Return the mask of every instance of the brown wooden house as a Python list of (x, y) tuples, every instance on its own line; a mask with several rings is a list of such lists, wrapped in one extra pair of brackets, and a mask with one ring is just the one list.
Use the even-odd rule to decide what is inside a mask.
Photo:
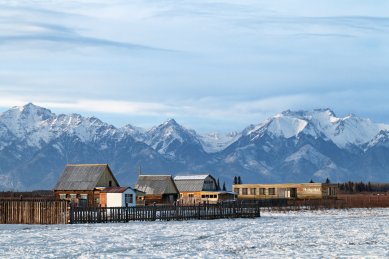
[(107, 164), (67, 164), (54, 189), (56, 199), (68, 200), (77, 205), (82, 206), (96, 206), (100, 205), (100, 192), (107, 187), (118, 187), (119, 185), (111, 170)]
[(205, 202), (210, 203), (216, 203), (225, 200), (232, 200), (236, 197), (233, 193), (219, 190), (215, 178), (209, 174), (202, 175), (182, 175), (174, 177), (174, 181), (180, 193), (179, 201), (183, 204), (192, 204)]
[(172, 204), (177, 200), (179, 193), (171, 175), (139, 175), (138, 180), (135, 186), (135, 189), (145, 193), (144, 197), (144, 201), (145, 205), (149, 205), (154, 203), (161, 204)]

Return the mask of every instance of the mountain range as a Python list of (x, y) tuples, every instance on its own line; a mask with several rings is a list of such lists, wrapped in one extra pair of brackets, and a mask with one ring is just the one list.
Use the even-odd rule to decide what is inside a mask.
[(230, 185), (234, 176), (239, 175), (244, 183), (259, 183), (323, 181), (328, 177), (332, 182), (355, 181), (389, 182), (389, 125), (376, 123), (369, 119), (351, 115), (341, 118), (337, 117), (331, 109), (318, 109), (310, 111), (285, 111), (255, 125), (250, 125), (241, 131), (228, 134), (213, 133), (202, 135), (177, 123), (173, 118), (148, 130), (128, 124), (119, 128), (101, 121), (95, 117), (84, 117), (78, 114), (58, 115), (45, 108), (30, 103), (24, 106), (12, 108), (0, 114), (0, 190), (24, 190), (51, 189), (67, 163), (108, 163), (122, 185), (133, 185), (139, 172), (151, 174), (163, 174), (209, 173)]

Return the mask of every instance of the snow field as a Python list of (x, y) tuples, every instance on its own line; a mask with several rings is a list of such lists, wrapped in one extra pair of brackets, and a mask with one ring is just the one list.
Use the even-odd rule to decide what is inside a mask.
[(262, 218), (252, 219), (241, 219), (202, 221), (161, 222), (136, 222), (112, 224), (68, 225), (0, 225), (0, 254), (2, 258), (116, 258), (120, 257), (139, 258), (246, 258), (268, 257), (331, 258), (336, 257), (369, 258), (389, 258), (389, 209), (354, 209), (348, 210), (305, 211), (285, 213), (263, 212)]

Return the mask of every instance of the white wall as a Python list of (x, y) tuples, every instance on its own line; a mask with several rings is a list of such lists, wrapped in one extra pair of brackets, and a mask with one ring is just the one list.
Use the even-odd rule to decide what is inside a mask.
[(121, 193), (107, 193), (107, 207), (124, 207), (126, 206), (125, 201), (125, 194), (133, 194), (133, 203), (129, 203), (128, 206), (136, 206), (136, 195), (135, 191), (130, 188), (128, 188), (125, 192)]

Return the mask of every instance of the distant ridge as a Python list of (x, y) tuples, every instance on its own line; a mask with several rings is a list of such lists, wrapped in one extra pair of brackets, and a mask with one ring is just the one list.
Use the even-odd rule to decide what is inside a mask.
[(322, 181), (329, 177), (333, 182), (350, 180), (357, 181), (389, 182), (389, 125), (374, 123), (369, 119), (351, 115), (342, 118), (336, 116), (331, 109), (317, 109), (309, 111), (284, 111), (258, 124), (249, 126), (240, 132), (235, 132), (225, 135), (217, 133), (201, 135), (194, 130), (181, 126), (174, 118), (147, 130), (129, 124), (119, 129), (94, 117), (84, 117), (78, 114), (58, 115), (45, 108), (30, 103), (20, 107), (14, 107), (0, 114), (0, 190), (18, 190), (51, 189), (67, 163), (94, 163), (109, 164), (120, 182), (125, 185), (134, 184), (139, 166), (146, 173), (167, 173), (175, 174), (208, 172), (229, 184), (235, 175), (240, 175), (244, 182), (306, 182), (310, 180)]

